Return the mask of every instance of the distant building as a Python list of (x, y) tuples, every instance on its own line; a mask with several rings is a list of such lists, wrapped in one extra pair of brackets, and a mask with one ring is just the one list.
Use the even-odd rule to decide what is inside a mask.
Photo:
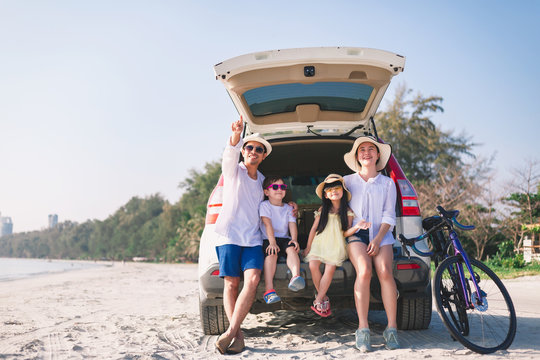
[(2, 217), (0, 212), (0, 237), (7, 235), (11, 235), (13, 232), (13, 226), (12, 219), (9, 217)]
[(48, 228), (51, 229), (56, 227), (58, 223), (58, 215), (56, 214), (52, 214), (48, 215)]

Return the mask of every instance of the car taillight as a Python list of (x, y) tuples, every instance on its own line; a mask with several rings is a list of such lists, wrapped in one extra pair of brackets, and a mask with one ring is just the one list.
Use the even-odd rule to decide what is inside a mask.
[(401, 169), (399, 165), (393, 155), (392, 155), (389, 160), (387, 167), (389, 170), (390, 176), (394, 181), (397, 185), (397, 188), (400, 196), (399, 197), (401, 200), (401, 204), (399, 204), (401, 208), (401, 216), (420, 216), (420, 210), (417, 195), (411, 183), (406, 179), (405, 175)]
[(420, 269), (420, 265), (419, 265), (415, 263), (408, 263), (404, 264), (397, 264), (397, 270), (405, 270)]
[(219, 276), (219, 270), (214, 270), (211, 274), (211, 276)]
[(209, 198), (207, 205), (207, 210), (205, 222), (207, 224), (215, 224), (219, 215), (222, 206), (223, 190), (223, 176), (221, 175), (219, 180), (216, 186), (213, 190)]
[(397, 181), (399, 190), (401, 194), (402, 216), (420, 216), (420, 211), (416, 193), (414, 189), (408, 180), (404, 179), (398, 179)]

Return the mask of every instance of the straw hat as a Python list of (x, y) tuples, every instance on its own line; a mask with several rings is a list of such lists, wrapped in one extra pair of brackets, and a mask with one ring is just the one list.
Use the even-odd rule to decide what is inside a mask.
[(356, 139), (350, 152), (346, 153), (344, 156), (344, 160), (348, 167), (352, 170), (356, 172), (360, 171), (361, 166), (357, 159), (357, 152), (358, 148), (361, 144), (365, 142), (369, 142), (375, 145), (379, 150), (380, 156), (378, 161), (376, 165), (376, 170), (379, 171), (383, 170), (386, 166), (392, 152), (391, 145), (378, 142), (376, 138), (372, 136), (363, 136)]
[(244, 147), (248, 142), (252, 141), (261, 143), (265, 148), (267, 156), (271, 153), (272, 149), (272, 147), (269, 142), (262, 137), (259, 133), (254, 133), (244, 138), (243, 141)]
[(337, 174), (331, 174), (326, 177), (324, 181), (319, 184), (316, 189), (316, 193), (318, 197), (322, 199), (322, 195), (325, 184), (329, 184), (337, 182), (340, 182), (345, 192), (347, 193), (348, 200), (349, 202), (351, 198), (351, 194), (345, 185), (344, 180), (342, 176)]

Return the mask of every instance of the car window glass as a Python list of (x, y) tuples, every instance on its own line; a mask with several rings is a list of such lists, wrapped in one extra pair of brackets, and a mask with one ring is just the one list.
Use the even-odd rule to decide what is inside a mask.
[(251, 111), (254, 116), (263, 116), (273, 114), (288, 112), (294, 112), (297, 105), (306, 104), (317, 104), (322, 111), (362, 112), (373, 90), (373, 87), (363, 84), (340, 82), (319, 82), (311, 84), (294, 83), (266, 86), (253, 89), (246, 91), (243, 95)]

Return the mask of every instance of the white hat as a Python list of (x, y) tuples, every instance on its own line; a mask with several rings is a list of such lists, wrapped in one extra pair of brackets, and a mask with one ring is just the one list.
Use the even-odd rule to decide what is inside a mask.
[(351, 194), (350, 192), (345, 185), (345, 183), (343, 177), (337, 174), (331, 174), (326, 177), (324, 181), (319, 184), (316, 189), (316, 193), (318, 197), (322, 199), (323, 192), (325, 184), (332, 184), (330, 183), (340, 182), (344, 190), (347, 194), (347, 200), (350, 201), (351, 199)]
[(261, 143), (265, 148), (267, 157), (271, 152), (272, 151), (272, 147), (269, 142), (262, 137), (259, 133), (255, 133), (245, 137), (243, 140), (243, 147), (248, 142), (252, 141)]
[(356, 139), (350, 152), (346, 153), (344, 156), (344, 160), (348, 167), (352, 170), (356, 172), (360, 171), (361, 166), (357, 159), (357, 150), (360, 145), (365, 142), (369, 142), (374, 144), (378, 148), (380, 155), (379, 159), (376, 165), (376, 170), (379, 171), (383, 170), (386, 166), (392, 152), (391, 145), (378, 142), (376, 138), (372, 136), (362, 136)]

